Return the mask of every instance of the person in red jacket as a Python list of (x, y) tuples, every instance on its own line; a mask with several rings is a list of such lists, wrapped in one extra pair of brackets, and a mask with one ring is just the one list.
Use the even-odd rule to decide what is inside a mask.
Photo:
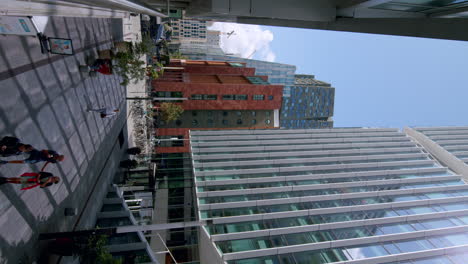
[(30, 172), (24, 173), (19, 177), (5, 178), (7, 177), (0, 177), (0, 185), (7, 183), (17, 184), (21, 184), (21, 190), (26, 190), (34, 188), (39, 186), (41, 188), (49, 187), (53, 184), (59, 184), (60, 178), (50, 173), (42, 171), (38, 173), (32, 173)]

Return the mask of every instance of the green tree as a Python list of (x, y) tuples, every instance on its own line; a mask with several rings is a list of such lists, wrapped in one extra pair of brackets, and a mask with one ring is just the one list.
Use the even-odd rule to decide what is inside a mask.
[[(144, 35), (141, 42), (133, 43), (127, 42), (127, 47), (121, 51), (117, 52), (114, 57), (116, 62), (113, 67), (117, 73), (121, 75), (123, 79), (122, 85), (128, 85), (132, 79), (135, 83), (139, 81), (144, 79), (148, 71), (146, 66), (146, 62), (142, 58), (143, 54), (144, 55), (152, 56), (152, 53), (154, 46), (153, 42), (149, 36)], [(152, 77), (156, 74), (151, 74)]]
[(171, 103), (166, 102), (161, 104), (160, 108), (162, 115), (162, 119), (167, 122), (174, 121), (172, 120), (177, 120), (184, 111), (182, 107), (182, 106), (172, 103)]

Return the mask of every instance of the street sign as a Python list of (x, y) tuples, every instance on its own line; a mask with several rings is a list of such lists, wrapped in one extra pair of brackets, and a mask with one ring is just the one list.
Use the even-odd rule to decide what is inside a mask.
[(72, 41), (71, 39), (53, 38), (49, 37), (48, 39), (49, 45), (49, 51), (54, 54), (71, 55), (73, 55), (73, 50)]
[(35, 27), (31, 18), (27, 17), (5, 16), (0, 16), (0, 34), (16, 35), (31, 36), (36, 36), (38, 32), (37, 31)]

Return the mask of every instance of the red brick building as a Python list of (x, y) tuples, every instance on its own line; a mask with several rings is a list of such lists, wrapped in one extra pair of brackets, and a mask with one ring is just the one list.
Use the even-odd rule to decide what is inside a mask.
[(156, 106), (162, 102), (172, 100), (183, 107), (184, 112), (178, 120), (167, 123), (160, 121), (157, 130), (157, 137), (163, 140), (157, 150), (158, 153), (172, 153), (189, 152), (188, 141), (188, 130), (193, 129), (242, 129), (255, 128), (262, 129), (279, 127), (279, 112), (282, 100), (283, 86), (269, 84), (266, 76), (255, 76), (255, 68), (248, 68), (242, 63), (234, 63), (210, 61), (173, 60), (164, 73), (162, 77), (152, 82), (153, 91), (156, 97), (165, 99), (157, 100)]

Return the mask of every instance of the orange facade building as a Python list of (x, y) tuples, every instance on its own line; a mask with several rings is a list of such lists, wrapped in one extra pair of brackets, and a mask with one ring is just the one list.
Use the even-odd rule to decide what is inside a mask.
[(158, 100), (154, 102), (156, 107), (164, 101), (173, 102), (182, 106), (184, 112), (178, 120), (169, 122), (159, 121), (157, 128), (157, 138), (161, 139), (161, 144), (157, 149), (157, 153), (168, 153), (189, 152), (188, 140), (188, 130), (195, 129), (201, 130), (208, 129), (270, 129), (279, 127), (279, 111), (282, 102), (283, 86), (269, 84), (267, 76), (256, 76), (254, 68), (245, 67), (245, 63), (236, 63), (209, 61), (172, 60), (162, 76), (152, 82), (153, 94)]

